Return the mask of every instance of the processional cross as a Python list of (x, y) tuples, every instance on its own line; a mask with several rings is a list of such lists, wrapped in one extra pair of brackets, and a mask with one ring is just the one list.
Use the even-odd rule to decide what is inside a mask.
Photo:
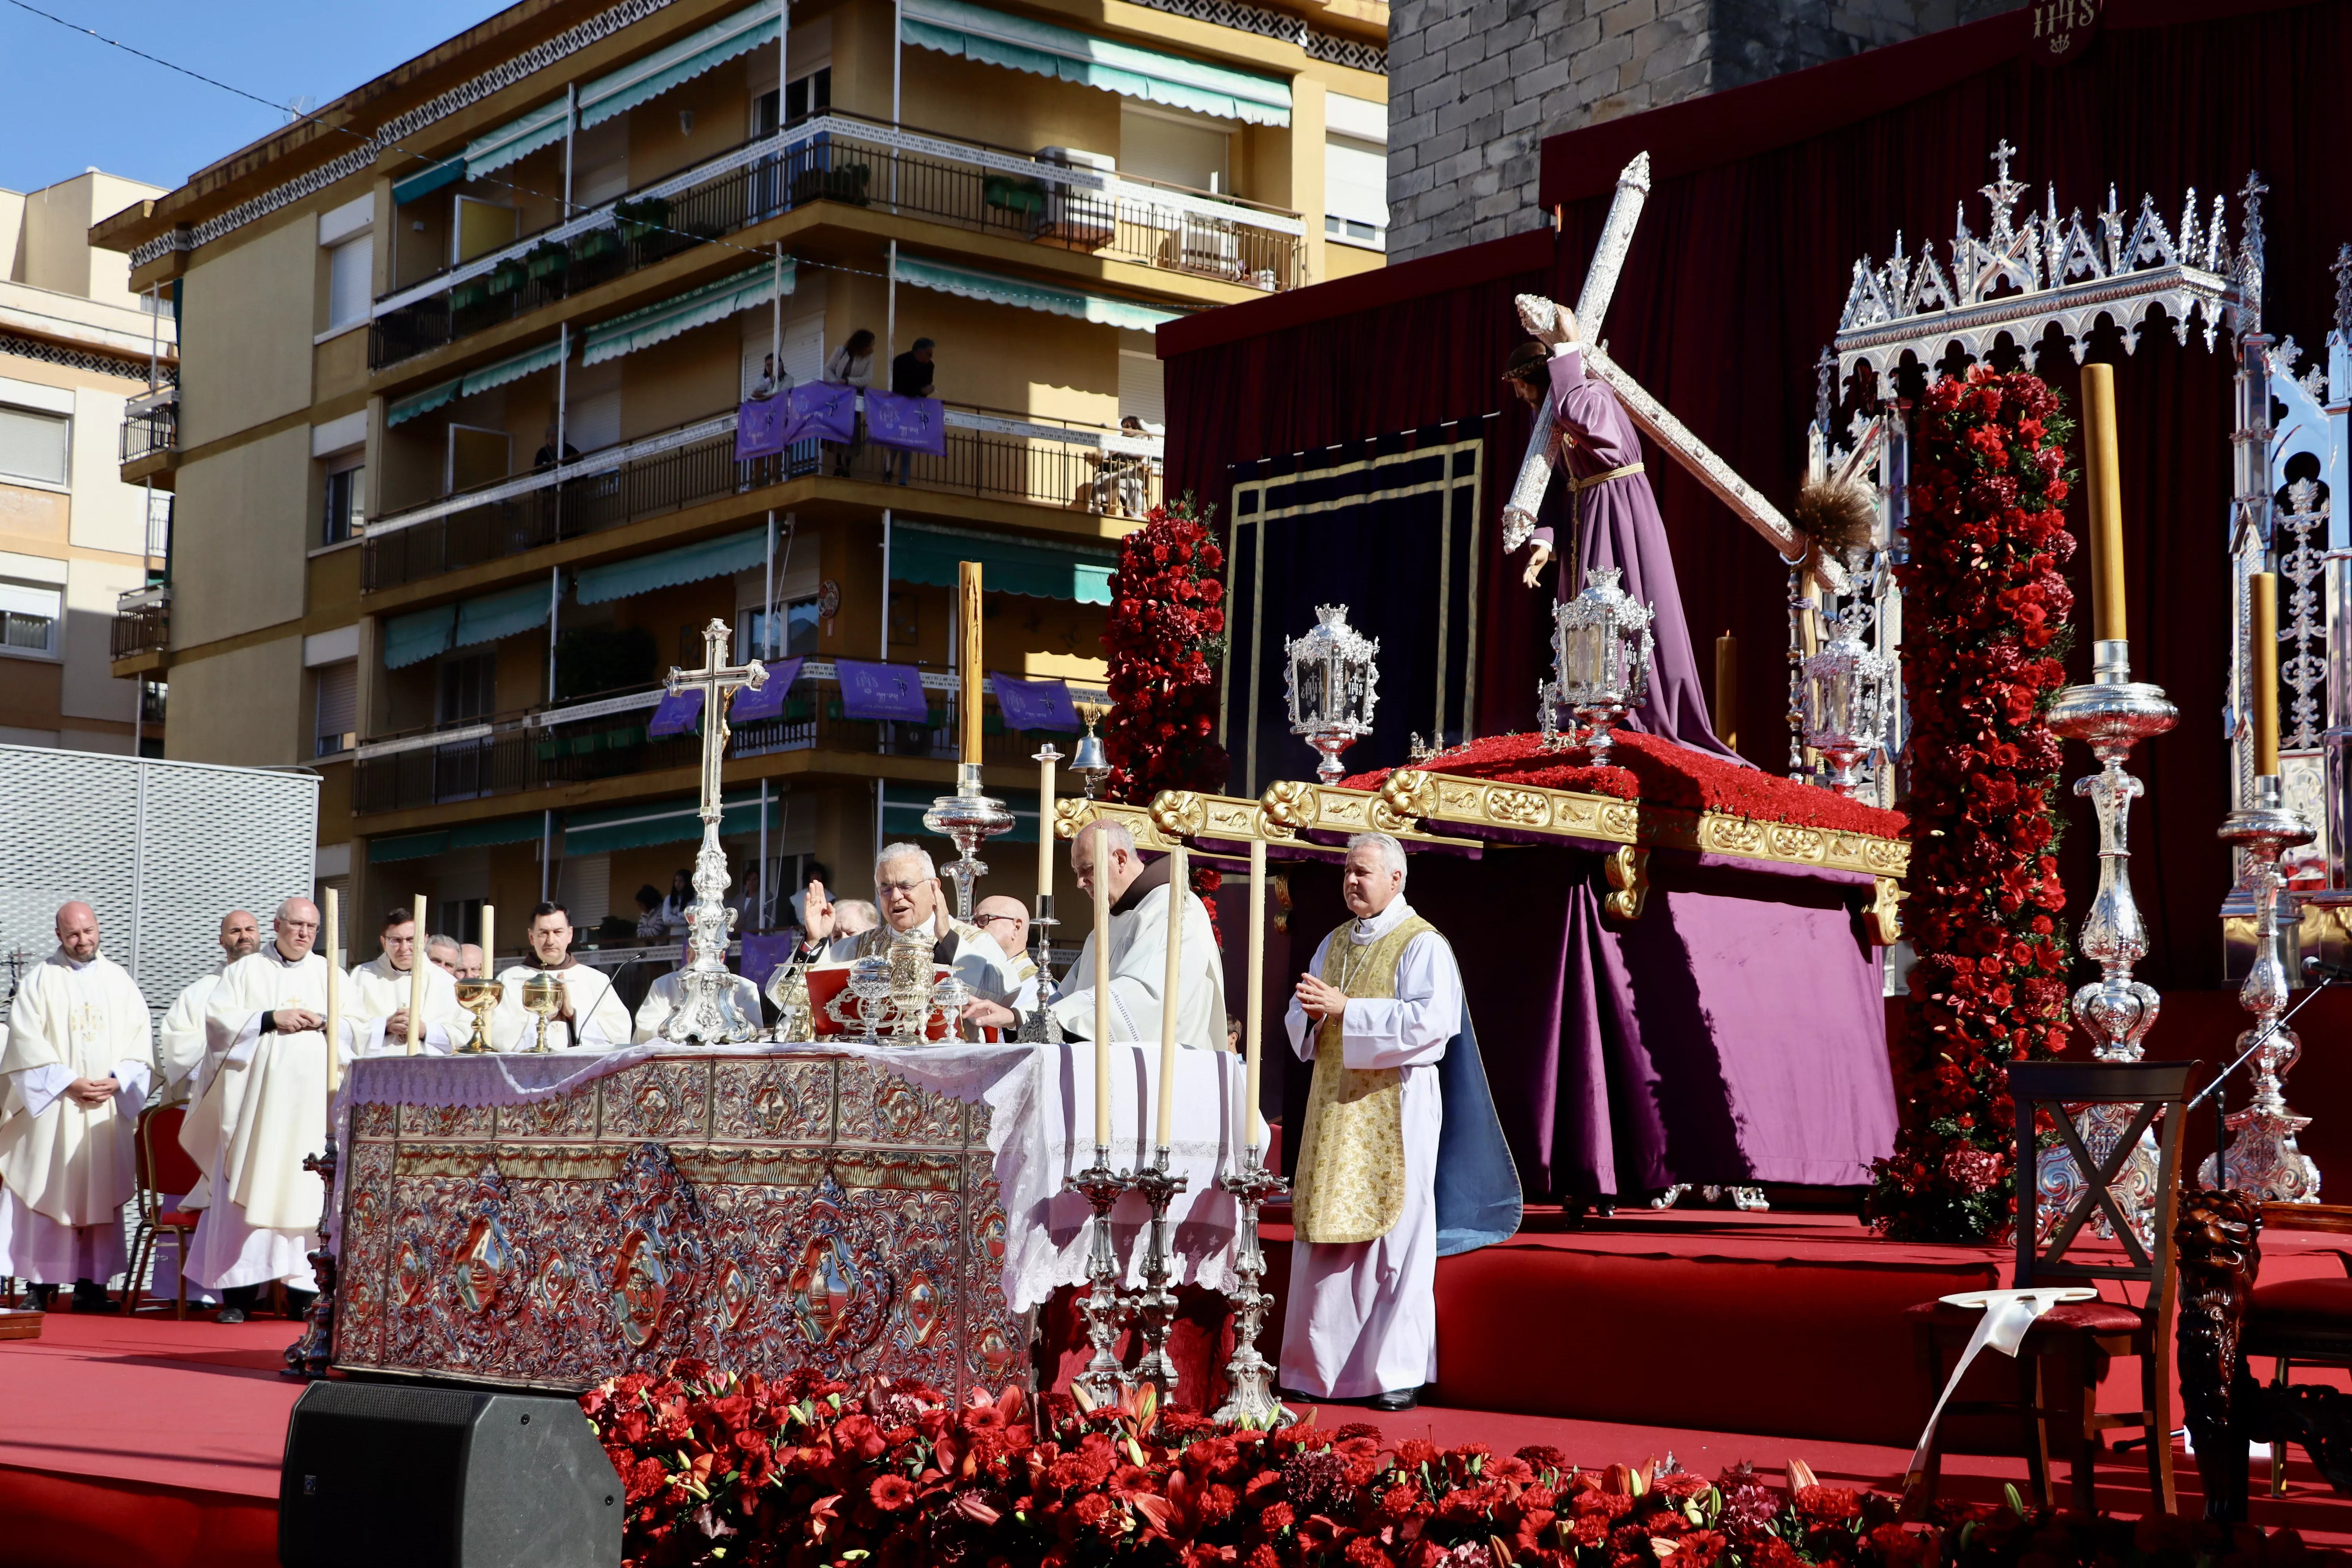
[(672, 697), (696, 689), (702, 697), (702, 753), (699, 816), (704, 827), (691, 882), (697, 898), (688, 913), (689, 961), (681, 976), (681, 1003), (661, 1026), (660, 1038), (674, 1044), (717, 1044), (746, 1041), (758, 1036), (761, 1022), (756, 1016), (746, 1020), (735, 1004), (735, 977), (726, 965), (731, 914), (723, 902), (730, 880), (719, 835), (723, 813), (721, 782), (723, 756), (730, 731), (725, 721), (726, 706), (736, 689), (760, 690), (768, 678), (766, 667), (756, 658), (738, 667), (723, 663), (730, 630), (726, 621), (713, 618), (703, 630), (706, 658), (700, 669), (670, 668), (665, 686)]

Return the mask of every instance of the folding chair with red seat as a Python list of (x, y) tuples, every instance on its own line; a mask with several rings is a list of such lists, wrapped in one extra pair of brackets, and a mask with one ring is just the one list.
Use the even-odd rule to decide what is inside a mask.
[(139, 1221), (130, 1259), (126, 1313), (137, 1312), (160, 1234), (171, 1232), (175, 1243), (176, 1318), (186, 1317), (184, 1268), (189, 1239), (200, 1218), (200, 1211), (165, 1209), (164, 1199), (190, 1194), (203, 1179), (200, 1170), (181, 1145), (179, 1135), (187, 1110), (185, 1103), (150, 1107), (141, 1114), (134, 1132)]

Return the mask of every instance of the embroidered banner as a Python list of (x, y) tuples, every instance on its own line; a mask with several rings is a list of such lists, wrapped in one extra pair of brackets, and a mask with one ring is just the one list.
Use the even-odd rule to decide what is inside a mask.
[(786, 696), (803, 662), (802, 656), (767, 664), (767, 678), (759, 690), (739, 689), (730, 704), (730, 722), (738, 724), (754, 721), (774, 719), (782, 714)]
[(835, 661), (843, 696), (843, 710), (848, 718), (870, 721), (927, 721), (929, 714), (919, 670), (913, 668), (842, 658)]
[(647, 733), (651, 739), (693, 732), (698, 728), (702, 706), (703, 693), (698, 688), (663, 695), (648, 725)]
[(781, 453), (786, 446), (785, 432), (792, 415), (788, 400), (772, 397), (746, 401), (740, 405), (735, 455), (738, 461)]
[(855, 437), (856, 389), (846, 384), (819, 382), (795, 385), (787, 396), (791, 416), (782, 437), (787, 445), (811, 438), (846, 443)]
[(866, 403), (869, 440), (885, 447), (944, 456), (943, 405), (940, 399), (903, 396), (883, 392), (867, 392)]
[(1015, 730), (1076, 732), (1080, 727), (1066, 682), (1058, 679), (1027, 679), (992, 671), (991, 677), (1005, 725)]

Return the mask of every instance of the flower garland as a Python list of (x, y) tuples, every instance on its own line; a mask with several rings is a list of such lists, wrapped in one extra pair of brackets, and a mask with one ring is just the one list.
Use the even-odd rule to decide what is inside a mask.
[[(958, 1406), (908, 1381), (856, 1390), (803, 1370), (773, 1383), (679, 1361), (663, 1377), (636, 1372), (605, 1382), (580, 1400), (625, 1489), (624, 1568), (1077, 1568), (1117, 1563), (1189, 1568), (2064, 1568), (2219, 1560), (2232, 1545), (2228, 1529), (2158, 1514), (2135, 1525), (2008, 1509), (1939, 1500), (1923, 1523), (1902, 1522), (1895, 1495), (1822, 1485), (1802, 1463), (1791, 1462), (1785, 1489), (1740, 1464), (1711, 1482), (1667, 1464), (1580, 1470), (1555, 1448), (1533, 1446), (1504, 1458), (1477, 1444), (1445, 1449), (1411, 1439), (1384, 1451), (1379, 1428), (1361, 1423), (1258, 1431), (1223, 1427), (1181, 1408), (1155, 1409), (1149, 1389), (1089, 1413), (1054, 1394), (1042, 1425), (1024, 1422), (1017, 1391)], [(2256, 1530), (2248, 1561), (2286, 1561), (2301, 1544), (2285, 1530), (2265, 1542)]]
[[(1108, 688), (1114, 708), (1102, 725), (1105, 751), (1113, 769), (1104, 786), (1108, 798), (1146, 805), (1162, 790), (1218, 791), (1225, 785), (1229, 761), (1216, 740), (1217, 665), (1224, 645), (1223, 552), (1189, 491), (1182, 499), (1155, 507), (1122, 543), (1119, 567), (1108, 580), (1112, 602), (1102, 641), (1109, 662)], [(1219, 873), (1198, 866), (1192, 873), (1192, 889), (1208, 900), (1213, 921)]]
[(1910, 975), (1905, 1038), (1913, 1060), (1899, 1087), (1908, 1109), (1892, 1156), (1878, 1163), (1869, 1208), (1876, 1226), (1897, 1240), (1981, 1241), (2006, 1232), (2017, 1209), (2005, 1063), (2053, 1057), (2067, 1043), (2065, 903), (2054, 856), (2061, 825), (2052, 803), (2062, 753), (2044, 717), (2063, 684), (2072, 595), (2061, 574), (2074, 547), (2060, 509), (2070, 489), (2064, 445), (2074, 425), (2040, 378), (1979, 368), (1930, 387), (1917, 416), (1907, 563), (1895, 569), (1907, 605), (1905, 653), (1913, 731), (1907, 751), (1913, 846), (1903, 920), (1919, 957)]

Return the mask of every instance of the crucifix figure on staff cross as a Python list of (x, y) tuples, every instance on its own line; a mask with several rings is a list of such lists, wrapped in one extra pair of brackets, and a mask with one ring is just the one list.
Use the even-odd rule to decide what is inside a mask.
[(724, 664), (730, 632), (728, 622), (713, 617), (704, 630), (706, 658), (698, 670), (670, 669), (665, 686), (672, 697), (692, 689), (701, 694), (702, 761), (699, 815), (704, 827), (691, 881), (697, 899), (688, 911), (688, 962), (681, 978), (681, 1003), (659, 1028), (660, 1037), (668, 1043), (710, 1045), (747, 1041), (760, 1035), (762, 1020), (744, 1017), (735, 1003), (735, 978), (725, 963), (733, 913), (723, 901), (730, 881), (719, 836), (722, 816), (721, 768), (730, 731), (725, 720), (726, 708), (735, 690), (761, 689), (769, 672), (757, 658), (735, 668)]

